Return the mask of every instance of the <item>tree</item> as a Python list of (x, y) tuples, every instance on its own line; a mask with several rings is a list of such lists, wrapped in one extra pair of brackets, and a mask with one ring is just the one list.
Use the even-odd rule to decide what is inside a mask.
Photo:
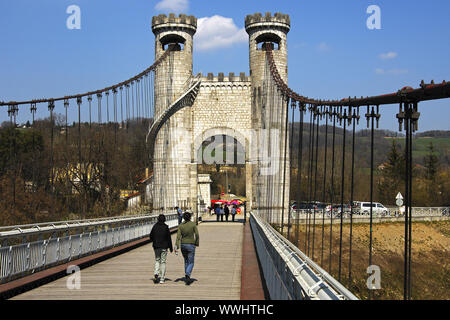
[(428, 147), (428, 153), (424, 158), (424, 164), (426, 172), (426, 179), (430, 181), (434, 181), (436, 178), (439, 167), (439, 161), (437, 156), (435, 153), (433, 145), (431, 141)]
[(392, 204), (395, 200), (395, 196), (398, 192), (404, 188), (405, 166), (405, 161), (403, 153), (398, 149), (397, 144), (395, 140), (393, 140), (389, 154), (386, 162), (381, 170), (381, 177), (378, 185), (378, 189), (381, 201), (387, 204)]
[(425, 175), (424, 188), (426, 195), (425, 201), (427, 206), (436, 206), (441, 204), (443, 191), (441, 189), (443, 186), (443, 184), (438, 173), (439, 167), (439, 162), (438, 157), (435, 152), (433, 144), (430, 142), (428, 149), (428, 154), (424, 158)]

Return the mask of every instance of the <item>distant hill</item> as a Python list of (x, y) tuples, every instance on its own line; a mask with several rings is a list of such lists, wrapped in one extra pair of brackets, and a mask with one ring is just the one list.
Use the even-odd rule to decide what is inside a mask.
[(432, 131), (427, 131), (420, 133), (415, 134), (416, 137), (433, 137), (438, 138), (436, 137), (443, 138), (450, 138), (450, 132), (448, 129), (447, 131), (443, 130), (436, 130)]
[[(419, 164), (423, 164), (423, 158), (428, 152), (428, 146), (432, 143), (442, 165), (450, 166), (450, 131), (440, 131), (428, 131), (416, 134), (413, 143), (413, 161)], [(375, 150), (374, 154), (375, 168), (386, 161), (388, 153), (392, 145), (392, 141), (395, 140), (400, 148), (404, 151), (405, 135), (398, 132), (387, 130), (374, 130), (374, 146)], [(370, 163), (370, 130), (365, 129), (356, 132), (355, 146), (356, 160), (362, 166), (367, 168)], [(310, 123), (304, 123), (303, 134), (303, 147), (304, 157), (307, 157), (309, 142)], [(294, 159), (298, 153), (300, 123), (294, 123), (293, 149)], [(336, 152), (340, 153), (342, 149), (344, 129), (336, 127), (336, 136), (335, 144)], [(319, 153), (322, 153), (325, 143), (325, 126), (319, 126)], [(346, 153), (351, 152), (352, 132), (347, 129), (346, 138)], [(332, 127), (328, 126), (328, 152), (330, 152), (332, 144)]]

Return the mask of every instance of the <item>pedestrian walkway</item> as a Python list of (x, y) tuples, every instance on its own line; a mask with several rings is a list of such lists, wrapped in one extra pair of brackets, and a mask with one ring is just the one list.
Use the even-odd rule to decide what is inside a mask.
[[(13, 300), (79, 299), (94, 300), (100, 299), (141, 300), (145, 299), (154, 300), (160, 299), (165, 300), (239, 300), (241, 288), (242, 249), (244, 225), (240, 223), (219, 223), (208, 221), (199, 225), (200, 245), (197, 249), (195, 259), (195, 266), (191, 278), (196, 281), (190, 286), (186, 286), (183, 280), (184, 274), (184, 264), (181, 252), (177, 255), (169, 253), (167, 259), (166, 282), (162, 284), (153, 284), (154, 255), (151, 243), (102, 262), (85, 269), (81, 270), (81, 288), (77, 290), (68, 290), (66, 284), (69, 277), (65, 277), (14, 297)], [(175, 233), (172, 238), (175, 245)]]

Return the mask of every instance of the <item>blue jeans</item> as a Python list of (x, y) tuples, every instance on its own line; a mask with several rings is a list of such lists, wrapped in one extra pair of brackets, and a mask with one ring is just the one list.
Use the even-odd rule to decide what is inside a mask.
[(182, 223), (183, 217), (182, 215), (178, 215), (178, 224), (180, 225)]
[(181, 251), (184, 258), (185, 268), (185, 274), (190, 277), (192, 270), (194, 266), (195, 249), (195, 245), (191, 244), (181, 244)]

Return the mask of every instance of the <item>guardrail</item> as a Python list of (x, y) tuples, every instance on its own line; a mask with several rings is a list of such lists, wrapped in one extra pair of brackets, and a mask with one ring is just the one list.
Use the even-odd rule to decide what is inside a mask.
[[(450, 215), (450, 207), (412, 207), (412, 216), (445, 216), (449, 217)], [(399, 215), (404, 213), (404, 206), (402, 211), (401, 211), (397, 208), (389, 208), (390, 213)]]
[(274, 300), (357, 300), (359, 299), (324, 270), (321, 268), (290, 242), (280, 234), (271, 226), (260, 218), (257, 213), (251, 213), (250, 221), (257, 251), (270, 297)]
[[(412, 217), (450, 217), (450, 207), (412, 207)], [(295, 210), (291, 210), (290, 212), (292, 219), (304, 219), (314, 214), (315, 212), (316, 219), (321, 219), (323, 215), (323, 209), (297, 209)], [(404, 217), (404, 206), (402, 211), (397, 207), (395, 208), (387, 208), (388, 212), (387, 214), (373, 212), (373, 217)], [(353, 219), (364, 218), (369, 217), (369, 214), (361, 213), (358, 211), (353, 211)], [(344, 218), (350, 218), (350, 209), (344, 207)], [(333, 210), (333, 218), (340, 217), (340, 209), (338, 210)], [(326, 210), (325, 215), (326, 218), (330, 218), (330, 212)]]
[[(45, 269), (118, 246), (147, 237), (150, 233), (152, 227), (157, 221), (157, 215), (147, 215), (143, 216), (123, 217), (85, 220), (67, 221), (30, 225), (0, 227), (0, 242), (4, 244), (0, 249), (0, 283), (5, 283)], [(166, 223), (172, 228), (178, 225), (177, 214), (166, 215)], [(8, 242), (21, 242), (16, 244), (7, 245)], [(46, 240), (42, 238), (51, 234)], [(58, 236), (58, 233), (66, 234)]]

